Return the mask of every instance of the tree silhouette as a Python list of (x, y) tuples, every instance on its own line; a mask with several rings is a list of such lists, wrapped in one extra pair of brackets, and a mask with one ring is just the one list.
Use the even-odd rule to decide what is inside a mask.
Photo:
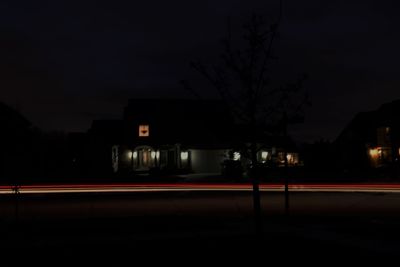
[[(287, 126), (292, 123), (301, 122), (304, 115), (304, 106), (309, 103), (308, 96), (303, 90), (304, 75), (295, 81), (279, 86), (274, 85), (271, 81), (273, 77), (273, 62), (277, 60), (273, 53), (273, 45), (278, 35), (278, 30), (282, 17), (282, 1), (280, 1), (279, 14), (275, 23), (268, 25), (262, 15), (253, 14), (243, 26), (243, 37), (238, 39), (233, 39), (230, 20), (228, 22), (228, 36), (222, 41), (223, 49), (219, 63), (211, 66), (204, 64), (199, 60), (191, 62), (191, 66), (205, 78), (216, 90), (239, 124), (248, 130), (243, 143), (243, 153), (251, 162), (248, 168), (253, 187), (253, 201), (257, 233), (261, 231), (261, 210), (259, 184), (259, 179), (254, 173), (259, 148), (257, 143), (260, 135), (276, 135), (287, 136)], [(187, 81), (182, 81), (184, 87), (197, 95), (194, 90)], [(286, 148), (285, 150), (285, 166), (287, 166)]]

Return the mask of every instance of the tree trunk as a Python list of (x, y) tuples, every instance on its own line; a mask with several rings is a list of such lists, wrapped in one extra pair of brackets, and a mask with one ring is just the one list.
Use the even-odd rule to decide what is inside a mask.
[(255, 234), (258, 235), (262, 234), (263, 229), (262, 228), (261, 207), (261, 201), (259, 185), (259, 177), (256, 175), (255, 170), (256, 165), (257, 161), (257, 146), (255, 141), (254, 140), (251, 144), (251, 162), (250, 177), (252, 182), (253, 190), (253, 200), (254, 214)]
[(285, 189), (285, 214), (288, 215), (289, 213), (289, 190), (288, 186), (289, 182), (288, 171), (288, 160), (287, 155), (288, 145), (290, 145), (286, 142), (288, 142), (287, 128), (287, 116), (286, 112), (284, 112), (283, 123), (284, 123), (283, 127), (284, 147), (284, 169)]

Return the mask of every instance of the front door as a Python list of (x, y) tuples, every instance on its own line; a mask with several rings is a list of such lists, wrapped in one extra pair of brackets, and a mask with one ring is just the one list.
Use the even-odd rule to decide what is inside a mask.
[(149, 170), (150, 168), (155, 166), (155, 162), (156, 152), (150, 147), (146, 146), (144, 147), (139, 147), (134, 150), (134, 159), (133, 168), (137, 170), (141, 170), (146, 171), (144, 170)]

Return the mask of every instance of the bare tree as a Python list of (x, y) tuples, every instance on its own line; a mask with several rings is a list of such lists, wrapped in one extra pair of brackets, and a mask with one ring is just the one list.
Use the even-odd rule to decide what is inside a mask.
[[(308, 103), (306, 94), (302, 92), (304, 76), (300, 77), (297, 81), (280, 86), (275, 86), (271, 81), (273, 77), (273, 63), (276, 59), (273, 54), (273, 45), (278, 35), (278, 30), (282, 17), (282, 1), (280, 1), (279, 14), (275, 23), (267, 25), (263, 16), (254, 14), (243, 26), (244, 33), (241, 39), (233, 39), (230, 20), (228, 23), (228, 35), (223, 41), (223, 51), (221, 55), (221, 61), (218, 65), (207, 66), (199, 60), (191, 62), (191, 66), (212, 84), (239, 123), (246, 127), (248, 134), (244, 143), (245, 151), (251, 163), (248, 167), (253, 188), (253, 201), (257, 233), (262, 231), (259, 179), (254, 173), (258, 150), (257, 140), (260, 133), (287, 135), (287, 125), (300, 120), (303, 116), (304, 105)], [(186, 89), (194, 91), (187, 82), (182, 82)], [(287, 166), (286, 153), (285, 158)]]

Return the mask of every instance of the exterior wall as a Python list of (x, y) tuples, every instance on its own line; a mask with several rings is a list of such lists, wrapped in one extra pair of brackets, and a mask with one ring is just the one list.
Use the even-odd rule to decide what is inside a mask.
[(119, 147), (117, 145), (113, 145), (115, 146), (112, 146), (112, 163), (113, 171), (114, 173), (118, 172), (119, 158)]
[(198, 173), (220, 173), (222, 169), (221, 165), (224, 159), (226, 154), (226, 150), (220, 149), (206, 150), (208, 149), (190, 149), (191, 161), (191, 165), (193, 172)]
[(115, 172), (122, 172), (126, 171), (130, 172), (135, 171), (144, 172), (149, 171), (152, 169), (158, 169), (162, 170), (175, 171), (181, 169), (190, 169), (190, 153), (186, 154), (187, 158), (185, 161), (180, 158), (181, 153), (178, 153), (180, 150), (178, 145), (171, 145), (167, 147), (161, 148), (155, 148), (151, 146), (147, 145), (140, 145), (133, 148), (125, 146), (118, 146), (118, 166), (116, 167), (113, 165), (114, 170), (118, 170)]
[(114, 166), (114, 161), (113, 163), (113, 167), (114, 171), (121, 173), (131, 172), (132, 170), (132, 150), (125, 146), (121, 145), (119, 146), (114, 146), (113, 149), (116, 147), (118, 147), (117, 154), (117, 166)]
[(391, 146), (391, 131), (390, 127), (381, 127), (377, 128), (377, 144), (378, 146), (389, 147)]

